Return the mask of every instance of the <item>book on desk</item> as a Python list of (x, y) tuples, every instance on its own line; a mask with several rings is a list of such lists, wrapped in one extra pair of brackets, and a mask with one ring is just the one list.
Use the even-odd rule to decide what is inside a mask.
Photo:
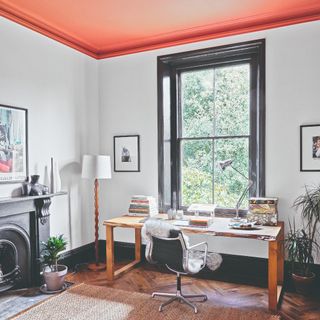
[(157, 203), (155, 198), (151, 196), (139, 195), (135, 195), (131, 197), (128, 213), (129, 216), (138, 216), (145, 217), (154, 216), (158, 214), (158, 210)]

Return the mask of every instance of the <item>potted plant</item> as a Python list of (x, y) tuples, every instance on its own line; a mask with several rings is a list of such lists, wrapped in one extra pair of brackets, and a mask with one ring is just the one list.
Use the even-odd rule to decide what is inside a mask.
[(315, 279), (315, 274), (311, 270), (312, 264), (314, 263), (314, 259), (313, 254), (316, 250), (318, 245), (312, 238), (308, 231), (301, 229), (296, 229), (295, 222), (292, 226), (289, 222), (289, 231), (286, 238), (286, 247), (288, 254), (288, 258), (291, 263), (291, 273), (295, 288), (298, 293), (307, 294), (312, 290)]
[(317, 241), (318, 232), (317, 229), (320, 223), (320, 187), (305, 187), (306, 192), (295, 200), (294, 205), (297, 209), (301, 209), (301, 213), (305, 227), (296, 230), (295, 223), (293, 225), (289, 224), (290, 229), (286, 239), (286, 246), (288, 253), (288, 257), (291, 262), (292, 276), (294, 283), (297, 292), (305, 294), (309, 293), (313, 286), (315, 279), (315, 275), (311, 270), (312, 265), (314, 262), (314, 257), (320, 247)]
[(42, 242), (43, 250), (42, 249), (43, 254), (42, 256), (45, 266), (43, 270), (43, 275), (46, 286), (47, 291), (57, 291), (62, 289), (64, 284), (64, 280), (68, 270), (67, 266), (58, 264), (59, 256), (62, 251), (66, 249), (67, 243), (63, 237), (63, 234), (58, 236), (53, 236), (48, 238), (47, 242)]

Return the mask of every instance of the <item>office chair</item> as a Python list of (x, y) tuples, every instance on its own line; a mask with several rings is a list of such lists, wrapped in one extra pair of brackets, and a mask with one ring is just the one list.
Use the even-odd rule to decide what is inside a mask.
[[(186, 298), (200, 298), (202, 302), (207, 300), (207, 296), (199, 294), (183, 294), (181, 290), (181, 275), (196, 274), (205, 267), (208, 248), (207, 242), (202, 242), (192, 246), (187, 246), (183, 233), (179, 230), (171, 229), (173, 230), (166, 230), (169, 232), (169, 236), (156, 236), (151, 233), (145, 232), (148, 236), (148, 240), (146, 248), (146, 258), (149, 263), (159, 263), (165, 265), (168, 269), (176, 274), (177, 284), (176, 293), (170, 293), (154, 292), (152, 295), (153, 298), (157, 296), (162, 297), (169, 297), (170, 299), (160, 305), (159, 309), (160, 313), (164, 307), (175, 301), (185, 303), (193, 309), (196, 314), (198, 311), (197, 307)], [(204, 252), (202, 256), (195, 258), (190, 258), (190, 254), (192, 250), (202, 246), (204, 247)], [(145, 223), (146, 230), (148, 227), (148, 223), (152, 225), (152, 220)], [(159, 230), (155, 233), (159, 234)]]

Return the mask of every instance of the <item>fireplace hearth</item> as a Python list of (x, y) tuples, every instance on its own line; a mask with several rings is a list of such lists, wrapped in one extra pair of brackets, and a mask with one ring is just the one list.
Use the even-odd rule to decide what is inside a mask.
[(31, 197), (20, 197), (0, 199), (0, 292), (8, 290), (12, 288), (23, 288), (40, 285), (40, 269), (41, 268), (40, 257), (41, 250), (40, 245), (42, 241), (46, 241), (50, 234), (50, 215), (49, 208), (53, 197), (57, 195), (67, 194), (61, 191), (60, 193)]

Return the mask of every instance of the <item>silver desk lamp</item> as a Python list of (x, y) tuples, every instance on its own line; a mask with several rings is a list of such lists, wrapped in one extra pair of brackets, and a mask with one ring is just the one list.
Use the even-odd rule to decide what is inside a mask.
[(222, 161), (218, 161), (218, 167), (223, 171), (228, 167), (230, 167), (247, 180), (248, 182), (246, 187), (242, 193), (236, 205), (236, 217), (231, 220), (237, 222), (241, 221), (241, 219), (239, 216), (239, 209), (246, 195), (246, 194), (253, 184), (253, 181), (251, 180), (246, 176), (234, 167), (232, 166), (233, 160), (234, 159), (229, 159)]

